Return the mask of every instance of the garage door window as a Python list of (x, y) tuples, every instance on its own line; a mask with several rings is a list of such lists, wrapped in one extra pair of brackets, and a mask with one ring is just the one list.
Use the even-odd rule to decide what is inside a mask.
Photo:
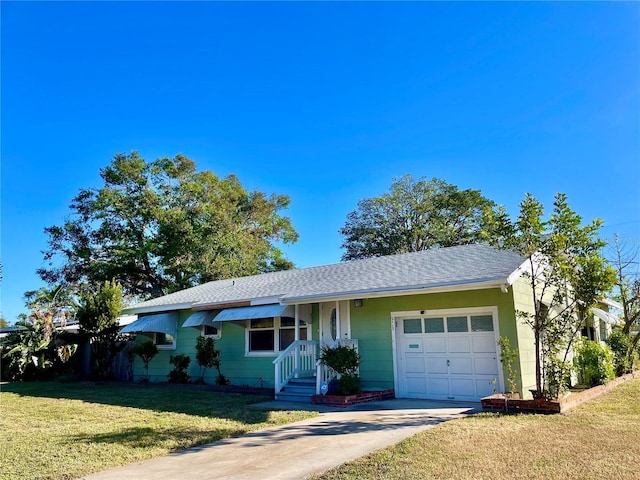
[(403, 324), (403, 330), (405, 334), (422, 333), (422, 323), (421, 319), (403, 319), (404, 326)]
[(493, 319), (491, 315), (483, 315), (479, 316), (471, 316), (471, 328), (473, 332), (489, 332), (493, 331)]
[(437, 318), (425, 318), (425, 333), (444, 333), (444, 320), (441, 316)]
[(447, 317), (447, 331), (450, 333), (468, 332), (467, 317), (466, 316), (462, 317)]

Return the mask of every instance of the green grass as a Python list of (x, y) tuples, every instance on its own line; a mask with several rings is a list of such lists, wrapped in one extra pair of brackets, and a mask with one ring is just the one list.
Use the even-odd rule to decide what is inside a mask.
[(265, 397), (212, 392), (202, 389), (171, 385), (133, 384), (103, 384), (93, 385), (33, 382), (0, 385), (0, 479), (70, 479), (120, 465), (142, 460), (267, 427), (291, 422), (316, 415), (310, 412), (288, 411), (267, 411), (251, 408), (250, 404), (269, 399)]
[(499, 479), (505, 478), (582, 480), (591, 479), (640, 479), (640, 378), (624, 383), (608, 393), (561, 415), (519, 415), (481, 414), (445, 423), (393, 446), (341, 466), (315, 478), (319, 480), (352, 479)]

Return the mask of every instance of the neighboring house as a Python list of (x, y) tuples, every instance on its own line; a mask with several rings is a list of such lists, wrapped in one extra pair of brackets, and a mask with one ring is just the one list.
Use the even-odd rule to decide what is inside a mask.
[[(165, 381), (170, 370), (169, 357), (181, 352), (192, 357), (189, 375), (198, 379), (200, 370), (195, 361), (195, 345), (198, 335), (212, 335), (221, 354), (221, 371), (233, 384), (274, 388), (278, 398), (286, 398), (294, 388), (288, 383), (297, 377), (309, 377), (310, 393), (319, 392), (321, 383), (327, 380), (327, 372), (316, 366), (320, 347), (340, 342), (355, 346), (361, 355), (360, 379), (363, 389), (394, 389), (397, 397), (477, 401), (482, 397), (505, 389), (497, 342), (500, 336), (508, 337), (512, 347), (519, 349), (518, 382), (522, 396), (535, 386), (534, 340), (531, 329), (516, 319), (515, 311), (533, 309), (529, 287), (521, 275), (524, 259), (516, 253), (483, 245), (467, 245), (346, 262), (324, 266), (291, 270), (211, 282), (141, 303), (127, 309), (128, 314), (138, 314), (138, 320), (125, 327), (122, 332), (139, 333), (137, 340), (152, 339), (161, 351), (150, 363), (150, 381)], [(134, 379), (146, 377), (142, 362), (135, 358)], [(208, 371), (207, 383), (214, 383), (216, 372)]]

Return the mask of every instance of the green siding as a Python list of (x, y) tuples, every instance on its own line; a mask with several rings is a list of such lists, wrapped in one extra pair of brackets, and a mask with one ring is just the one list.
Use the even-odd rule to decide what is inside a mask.
[[(535, 341), (533, 329), (520, 320), (514, 323), (517, 328), (517, 345), (511, 338), (511, 346), (518, 346), (522, 386), (521, 396), (526, 397), (530, 397), (529, 390), (535, 389)], [(534, 309), (531, 289), (526, 278), (521, 277), (513, 284), (514, 300), (517, 310), (533, 313)]]
[[(362, 360), (360, 374), (363, 388), (394, 388), (393, 354), (391, 312), (484, 307), (497, 307), (499, 335), (508, 337), (513, 348), (519, 348), (520, 360), (516, 368), (524, 373), (521, 384), (526, 392), (535, 383), (534, 374), (533, 335), (530, 328), (515, 319), (514, 299), (519, 309), (531, 308), (531, 302), (526, 283), (520, 280), (505, 294), (498, 288), (490, 289), (366, 299), (358, 309), (350, 302), (351, 337), (357, 339)], [(269, 388), (274, 387), (274, 368), (272, 363), (276, 355), (258, 357), (245, 355), (245, 327), (243, 322), (223, 322), (221, 336), (215, 343), (221, 352), (221, 372), (237, 385), (261, 386)], [(189, 373), (194, 380), (200, 378), (200, 369), (195, 360), (195, 343), (200, 331), (195, 328), (185, 328), (181, 326), (192, 311), (180, 311), (176, 350), (162, 350), (150, 363), (150, 380), (156, 382), (166, 381), (170, 369), (169, 356), (180, 353), (188, 354), (192, 360)], [(317, 341), (319, 337), (318, 304), (313, 304), (311, 312), (312, 324), (309, 329), (312, 333), (312, 339)], [(145, 376), (144, 366), (137, 356), (134, 360), (134, 380), (141, 380)], [(205, 379), (206, 383), (214, 383), (217, 375), (216, 370), (208, 369)]]
[(355, 308), (351, 302), (351, 326), (352, 338), (357, 339), (362, 360), (360, 371), (362, 385), (366, 388), (394, 388), (393, 357), (391, 312), (483, 307), (498, 307), (499, 334), (510, 338), (512, 345), (516, 345), (516, 335), (515, 314), (512, 295), (496, 288), (491, 289), (380, 298), (374, 299), (365, 299), (361, 308)]
[[(235, 385), (245, 385), (270, 388), (274, 388), (274, 367), (272, 362), (276, 358), (275, 354), (264, 356), (245, 356), (245, 339), (246, 331), (244, 322), (222, 322), (221, 338), (216, 340), (216, 346), (221, 352), (221, 372)], [(179, 316), (175, 350), (160, 350), (159, 354), (151, 361), (149, 369), (150, 382), (167, 382), (167, 376), (172, 367), (169, 361), (171, 355), (186, 354), (192, 359), (188, 372), (193, 381), (199, 379), (201, 370), (196, 361), (195, 343), (200, 333), (200, 329), (189, 327), (183, 328), (182, 324), (193, 311), (181, 311)], [(134, 381), (139, 381), (145, 377), (144, 364), (137, 355), (134, 359)], [(217, 370), (208, 368), (205, 375), (205, 383), (214, 384), (217, 376)], [(312, 312), (313, 324), (308, 328), (313, 329), (314, 338), (317, 339), (317, 308)], [(141, 333), (137, 335), (138, 343), (150, 339)]]

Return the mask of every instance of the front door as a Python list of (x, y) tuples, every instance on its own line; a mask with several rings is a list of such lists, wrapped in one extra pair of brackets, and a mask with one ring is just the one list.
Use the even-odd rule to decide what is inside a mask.
[(350, 339), (350, 330), (349, 301), (341, 301), (339, 302), (325, 302), (320, 304), (320, 345), (333, 345), (339, 339)]

